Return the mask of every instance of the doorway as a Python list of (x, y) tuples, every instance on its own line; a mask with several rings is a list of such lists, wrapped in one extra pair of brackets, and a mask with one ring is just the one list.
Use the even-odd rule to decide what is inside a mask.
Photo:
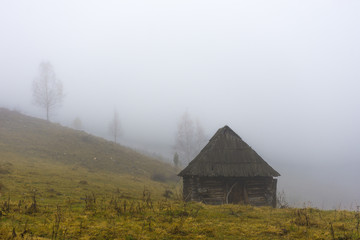
[(230, 204), (246, 204), (248, 203), (248, 199), (246, 186), (244, 182), (240, 182), (238, 181), (236, 182), (235, 182), (231, 185), (230, 186), (228, 191), (227, 202)]

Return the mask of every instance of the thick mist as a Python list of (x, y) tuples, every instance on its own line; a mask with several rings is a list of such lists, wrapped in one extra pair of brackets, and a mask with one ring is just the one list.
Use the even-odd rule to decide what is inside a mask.
[(298, 205), (307, 204), (323, 208), (355, 208), (360, 202), (359, 182), (360, 130), (360, 69), (359, 1), (170, 1), (45, 1), (5, 1), (0, 4), (0, 106), (45, 119), (44, 111), (32, 104), (31, 82), (39, 75), (39, 64), (43, 61), (50, 61), (64, 86), (65, 97), (61, 107), (55, 110), (51, 120), (70, 127), (75, 118), (81, 119), (83, 130), (110, 139), (108, 128), (115, 109), (119, 113), (122, 130), (119, 143), (147, 152), (160, 154), (171, 161), (177, 125), (182, 114), (187, 111), (193, 119), (200, 121), (209, 139), (221, 127), (228, 125), (280, 173), (278, 191), (284, 191), (290, 204)]

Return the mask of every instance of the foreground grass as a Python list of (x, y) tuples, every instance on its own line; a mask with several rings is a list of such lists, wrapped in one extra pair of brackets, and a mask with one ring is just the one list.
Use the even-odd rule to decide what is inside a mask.
[(333, 210), (325, 211), (311, 208), (295, 209), (276, 209), (265, 207), (258, 207), (235, 205), (209, 206), (199, 203), (186, 203), (178, 200), (177, 193), (179, 191), (177, 183), (163, 183), (152, 181), (149, 177), (120, 174), (103, 171), (92, 171), (81, 166), (58, 163), (41, 159), (24, 159), (13, 153), (4, 153), (0, 154), (0, 163), (0, 239), (339, 239), (360, 239), (359, 231), (360, 217), (358, 212)]
[(342, 211), (322, 211), (310, 208), (298, 209), (275, 209), (264, 207), (260, 208), (256, 207), (235, 205), (209, 206), (198, 203), (187, 203), (171, 200), (153, 200), (149, 192), (145, 190), (142, 199), (127, 199), (114, 193), (111, 197), (89, 195), (81, 202), (70, 198), (57, 206), (41, 204), (38, 200), (34, 208), (34, 201), (24, 200), (21, 203), (3, 200), (3, 215), (0, 219), (0, 239), (6, 239), (155, 239), (359, 239), (359, 217), (354, 212)]
[(186, 203), (179, 200), (179, 184), (175, 182), (155, 182), (148, 176), (120, 174), (102, 170), (94, 171), (77, 164), (72, 165), (39, 158), (25, 158), (13, 152), (4, 152), (0, 153), (0, 239), (338, 239), (360, 239), (359, 229), (360, 219), (359, 212), (333, 210), (327, 211), (311, 208), (293, 209), (275, 209), (267, 207), (257, 207), (237, 205), (210, 206), (199, 203)]

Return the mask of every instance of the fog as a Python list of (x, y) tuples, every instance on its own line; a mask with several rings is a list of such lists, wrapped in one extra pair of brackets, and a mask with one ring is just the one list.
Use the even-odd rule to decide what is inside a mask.
[(281, 174), (277, 190), (284, 191), (290, 204), (297, 205), (307, 204), (322, 208), (353, 208), (360, 204), (359, 177), (360, 161), (360, 95), (360, 27), (360, 1), (354, 1), (189, 1), (166, 1), (162, 0), (140, 1), (1, 1), (0, 9), (0, 106), (45, 119), (44, 111), (32, 104), (31, 82), (39, 75), (39, 64), (43, 61), (51, 61), (58, 79), (62, 81), (66, 96), (61, 106), (54, 113), (51, 120), (69, 126), (75, 118), (80, 117), (85, 131), (107, 138), (112, 137), (106, 132), (115, 108), (119, 113), (123, 133), (119, 144), (159, 154), (171, 160), (178, 121), (185, 111), (201, 123), (209, 139), (221, 127), (228, 125)]

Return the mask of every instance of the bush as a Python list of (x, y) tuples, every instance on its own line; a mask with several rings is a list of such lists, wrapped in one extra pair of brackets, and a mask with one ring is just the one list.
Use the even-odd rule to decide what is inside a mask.
[(165, 198), (169, 198), (173, 196), (174, 195), (172, 191), (170, 190), (165, 190), (165, 193), (164, 191), (163, 195)]
[(151, 176), (151, 180), (153, 180), (159, 182), (166, 182), (168, 178), (163, 174), (161, 173), (155, 173)]
[(11, 165), (7, 164), (3, 164), (5, 165), (0, 165), (0, 174), (10, 174), (11, 172)]
[(280, 208), (288, 208), (290, 207), (289, 204), (286, 199), (285, 193), (283, 190), (282, 192), (278, 192), (277, 195), (276, 199), (277, 203), (277, 207)]
[(88, 185), (88, 182), (86, 180), (82, 180), (78, 182), (80, 183), (78, 184), (87, 185)]

